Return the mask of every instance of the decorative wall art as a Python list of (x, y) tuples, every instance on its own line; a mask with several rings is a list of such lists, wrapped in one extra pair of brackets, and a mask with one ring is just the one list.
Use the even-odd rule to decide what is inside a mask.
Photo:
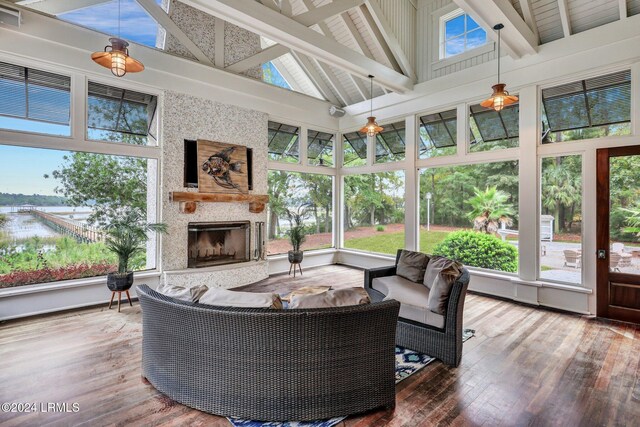
[(203, 140), (197, 140), (198, 187), (199, 192), (210, 193), (248, 193), (249, 167), (246, 147), (232, 144)]

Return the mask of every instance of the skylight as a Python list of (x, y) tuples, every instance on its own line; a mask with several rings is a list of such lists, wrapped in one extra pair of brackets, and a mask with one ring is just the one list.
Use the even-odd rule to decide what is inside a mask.
[[(120, 9), (120, 36), (125, 40), (152, 47), (156, 47), (156, 40), (159, 26), (144, 10), (135, 0), (121, 0)], [(114, 36), (118, 35), (118, 0), (113, 0), (108, 2), (65, 13), (58, 15), (59, 18), (65, 21), (102, 32)]]

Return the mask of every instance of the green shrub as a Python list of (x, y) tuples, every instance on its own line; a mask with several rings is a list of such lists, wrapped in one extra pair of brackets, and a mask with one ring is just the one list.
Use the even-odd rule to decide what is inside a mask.
[(376, 231), (380, 232), (384, 232), (385, 230), (384, 226), (380, 225), (379, 224), (376, 228)]
[(443, 256), (456, 260), (464, 264), (464, 265), (508, 272), (517, 272), (518, 266), (518, 251), (514, 246), (492, 235), (471, 231), (457, 231), (449, 234), (444, 240), (434, 247), (433, 254)]

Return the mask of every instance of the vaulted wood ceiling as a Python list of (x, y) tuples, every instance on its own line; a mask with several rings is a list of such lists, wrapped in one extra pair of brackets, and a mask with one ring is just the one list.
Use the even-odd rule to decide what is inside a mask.
[[(293, 89), (343, 106), (357, 103), (386, 93), (411, 91), (416, 81), (416, 55), (430, 40), (417, 40), (417, 25), (432, 25), (419, 22), (418, 9), (426, 3), (438, 2), (440, 7), (455, 2), (488, 30), (498, 21), (504, 23), (503, 40), (507, 53), (514, 57), (537, 53), (538, 46), (640, 13), (640, 0), (333, 0), (188, 0), (184, 3), (262, 36), (262, 52), (224, 68), (230, 72), (239, 73), (271, 60)], [(220, 66), (199, 49), (172, 20), (169, 14), (154, 0), (136, 0), (163, 28), (177, 38), (197, 60), (211, 66)], [(108, 2), (102, 0), (13, 0), (18, 4), (53, 15)], [(376, 76), (373, 92), (369, 90), (368, 73)]]

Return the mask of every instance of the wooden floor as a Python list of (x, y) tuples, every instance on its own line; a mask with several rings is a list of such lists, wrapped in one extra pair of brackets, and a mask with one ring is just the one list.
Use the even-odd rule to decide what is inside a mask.
[[(521, 305), (471, 294), (466, 298), (465, 327), (476, 329), (476, 336), (464, 344), (462, 365), (454, 370), (436, 361), (397, 386), (397, 405), (394, 411), (379, 411), (347, 419), (343, 426), (504, 425), (576, 426), (603, 425), (640, 426), (640, 327), (600, 321)], [(95, 426), (114, 425), (229, 426), (225, 419), (191, 409), (165, 398), (141, 379), (141, 320), (139, 304), (126, 305), (120, 314), (106, 306), (0, 323), (0, 402), (38, 402), (79, 403), (79, 411), (63, 413), (0, 413), (0, 426), (85, 425)], [(362, 286), (363, 271), (336, 266), (307, 269), (302, 277), (275, 276), (263, 282), (246, 287), (251, 290), (289, 290), (309, 284), (330, 284), (334, 286)]]

